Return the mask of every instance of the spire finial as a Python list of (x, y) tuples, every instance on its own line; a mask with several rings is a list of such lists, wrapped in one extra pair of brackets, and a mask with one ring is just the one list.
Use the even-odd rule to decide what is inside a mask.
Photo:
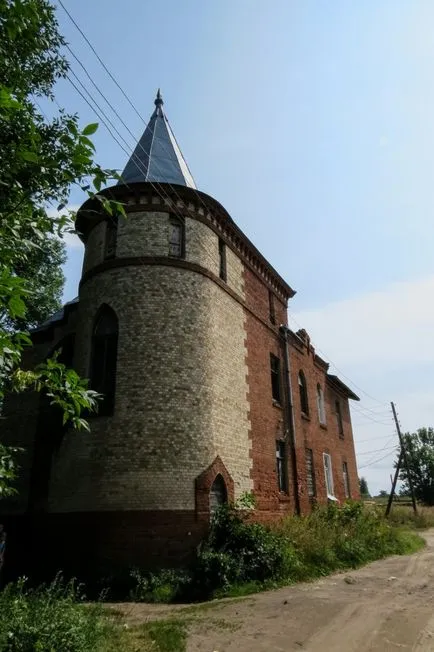
[(160, 88), (158, 88), (157, 94), (156, 98), (154, 102), (156, 107), (161, 107), (164, 103), (161, 95)]

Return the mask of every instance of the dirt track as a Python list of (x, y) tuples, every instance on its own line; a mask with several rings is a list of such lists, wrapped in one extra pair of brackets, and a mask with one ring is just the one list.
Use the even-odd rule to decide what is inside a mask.
[(209, 617), (191, 627), (187, 652), (270, 652), (274, 651), (345, 652), (382, 652), (395, 651), (434, 652), (434, 530), (426, 532), (427, 548), (410, 557), (394, 557), (374, 563), (360, 570), (331, 577), (311, 584), (305, 584), (262, 594), (240, 601), (220, 603), (209, 609)]

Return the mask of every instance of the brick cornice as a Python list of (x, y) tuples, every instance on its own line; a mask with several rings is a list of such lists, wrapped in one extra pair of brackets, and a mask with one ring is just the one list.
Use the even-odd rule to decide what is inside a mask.
[[(286, 302), (295, 295), (295, 291), (289, 286), (235, 223), (229, 214), (219, 202), (205, 193), (185, 187), (171, 184), (159, 183), (152, 184), (144, 182), (132, 184), (128, 186), (115, 186), (104, 190), (100, 194), (124, 203), (125, 211), (129, 213), (153, 211), (173, 212), (181, 216), (187, 216), (204, 223), (221, 237), (225, 242), (264, 283)], [(87, 234), (95, 224), (107, 218), (96, 199), (91, 199), (84, 203), (77, 214), (76, 227), (83, 240), (87, 240)]]
[(177, 258), (172, 258), (164, 256), (139, 256), (137, 257), (126, 257), (109, 259), (89, 270), (82, 276), (79, 287), (82, 288), (84, 284), (92, 278), (108, 270), (115, 269), (120, 269), (126, 267), (157, 266), (175, 267), (175, 268), (187, 270), (203, 275), (215, 283), (279, 338), (279, 329), (277, 325), (273, 325), (269, 323), (248, 306), (245, 300), (217, 276), (201, 265)]

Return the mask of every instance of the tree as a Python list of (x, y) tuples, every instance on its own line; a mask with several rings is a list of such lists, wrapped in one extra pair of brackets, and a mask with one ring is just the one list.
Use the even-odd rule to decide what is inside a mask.
[(378, 496), (383, 498), (388, 497), (389, 493), (385, 490), (380, 490), (379, 494), (378, 495)]
[(370, 497), (367, 481), (364, 477), (361, 477), (359, 483), (360, 481), (360, 492), (362, 497)]
[[(26, 303), (26, 312), (24, 317), (8, 318), (6, 325), (14, 331), (31, 329), (36, 327), (61, 308), (61, 301), (65, 279), (61, 266), (66, 262), (66, 247), (64, 241), (58, 237), (49, 237), (40, 242), (36, 242), (34, 247), (29, 250), (25, 261), (17, 261), (14, 270), (15, 275), (26, 280), (28, 293)], [(33, 240), (33, 235), (30, 229), (26, 236), (29, 240)]]
[(415, 494), (417, 500), (427, 505), (434, 505), (434, 428), (430, 427), (419, 428), (415, 433), (404, 433), (403, 440), (406, 450), (409, 469), (409, 474), (404, 464), (400, 471), (400, 479), (402, 483), (402, 493), (405, 495), (410, 495), (409, 476), (412, 481)]
[[(22, 352), (31, 343), (29, 335), (21, 326), (40, 318), (31, 311), (37, 300), (36, 287), (25, 270), (34, 267), (41, 285), (49, 280), (44, 263), (44, 252), (50, 251), (49, 255), (61, 256), (61, 250), (51, 242), (73, 228), (73, 214), (64, 211), (72, 184), (78, 184), (89, 196), (98, 198), (106, 211), (125, 214), (122, 206), (98, 194), (103, 184), (117, 175), (114, 171), (104, 170), (93, 161), (94, 147), (89, 137), (97, 130), (97, 123), (79, 130), (77, 117), (62, 110), (51, 120), (45, 118), (38, 106), (39, 98), (52, 98), (55, 81), (67, 74), (68, 64), (61, 51), (65, 41), (59, 33), (54, 8), (47, 0), (0, 0), (0, 158), (0, 404), (6, 391), (44, 391), (53, 404), (62, 408), (64, 422), (77, 428), (88, 427), (82, 416), (83, 410), (96, 410), (98, 396), (74, 370), (68, 369), (54, 358), (31, 370), (22, 368)], [(11, 477), (17, 471), (11, 463), (13, 452), (2, 443), (0, 450), (0, 495), (4, 494)], [(48, 211), (50, 206), (58, 207), (59, 215), (51, 218)], [(10, 326), (20, 325), (19, 331)]]

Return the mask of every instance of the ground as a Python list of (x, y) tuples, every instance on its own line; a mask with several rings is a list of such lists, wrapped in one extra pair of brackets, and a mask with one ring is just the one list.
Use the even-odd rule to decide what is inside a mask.
[(373, 563), (359, 570), (331, 576), (322, 580), (259, 594), (242, 599), (217, 601), (196, 607), (172, 607), (145, 605), (131, 605), (122, 607), (131, 624), (163, 618), (186, 619), (188, 629), (187, 652), (284, 652), (305, 650), (311, 652), (386, 652), (410, 650), (416, 652), (434, 651), (434, 529), (424, 533), (428, 546), (420, 552), (411, 556), (393, 557)]

